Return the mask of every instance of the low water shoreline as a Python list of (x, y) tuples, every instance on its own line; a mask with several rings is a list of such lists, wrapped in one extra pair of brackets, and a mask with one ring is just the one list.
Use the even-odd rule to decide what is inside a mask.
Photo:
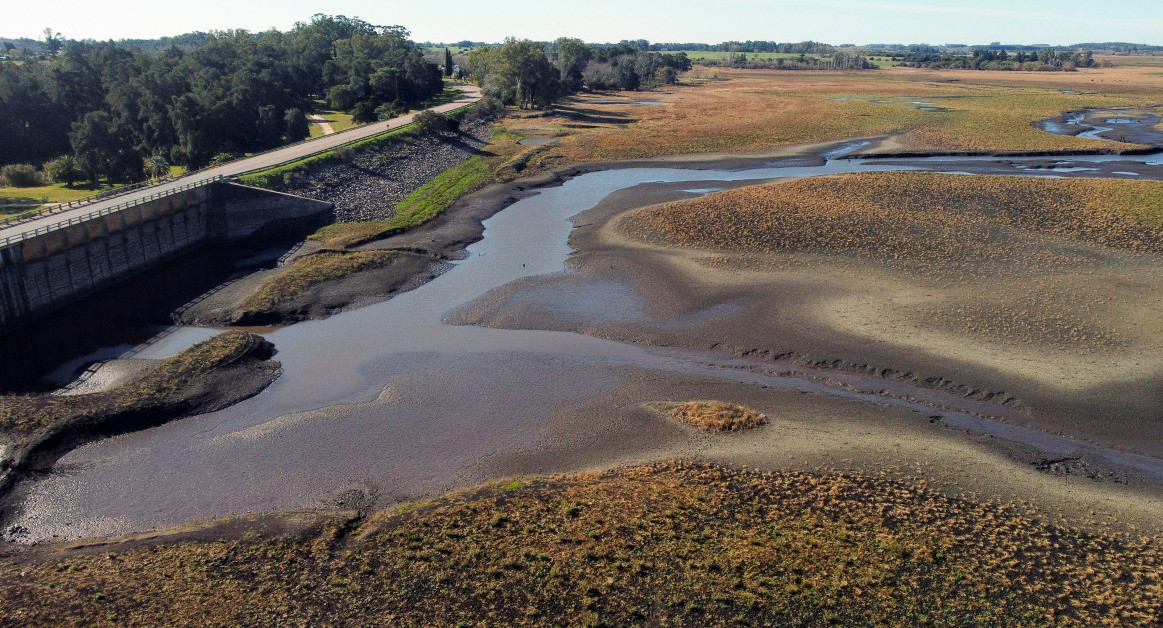
[[(258, 397), (218, 415), (192, 418), (148, 434), (127, 436), (86, 447), (62, 462), (84, 471), (73, 477), (50, 477), (33, 490), (24, 520), (36, 539), (76, 538), (151, 527), (224, 514), (305, 507), (346, 486), (396, 485), (384, 499), (405, 501), (506, 474), (591, 468), (619, 461), (693, 453), (703, 446), (668, 428), (615, 440), (584, 438), (576, 429), (610, 430), (609, 419), (586, 407), (612, 408), (610, 395), (652, 398), (664, 393), (653, 384), (642, 388), (628, 373), (662, 372), (704, 390), (723, 375), (694, 367), (701, 358), (680, 358), (662, 351), (557, 332), (490, 330), (439, 325), (439, 319), (448, 305), (462, 303), (470, 295), (441, 277), (381, 304), (269, 333), (287, 370), (282, 380)], [(477, 290), (506, 285), (521, 277), (558, 273), (571, 250), (566, 242), (574, 209), (532, 230), (553, 229), (561, 243), (522, 253), (519, 243), (535, 242), (527, 225), (544, 211), (532, 209), (518, 217), (497, 212), (517, 201), (567, 185), (569, 198), (581, 194), (601, 203), (608, 193), (581, 180), (590, 172), (602, 180), (636, 180), (638, 186), (658, 180), (657, 170), (631, 170), (637, 163), (622, 167), (588, 164), (477, 193), (427, 226), (389, 240), (431, 243), (442, 234), (453, 258), (458, 246), (463, 252), (453, 275), (488, 260), (487, 280), (458, 279)], [(145, 479), (128, 480), (119, 467), (153, 464), (166, 459), (193, 476), (168, 487)], [(685, 167), (668, 171), (682, 189), (711, 182), (738, 185), (756, 172), (702, 172)], [(116, 491), (132, 502), (114, 502), (82, 515), (94, 505), (58, 501), (63, 496), (110, 494), (100, 485), (124, 481), (132, 484)], [(819, 168), (820, 158), (771, 155), (746, 159), (782, 162), (766, 176), (794, 175), (799, 168)], [(542, 398), (504, 400), (492, 397), (513, 389), (513, 381), (526, 381), (530, 390), (559, 390), (560, 400), (547, 408)], [(375, 434), (403, 439), (399, 448), (373, 455), (355, 442)], [(727, 386), (735, 395), (753, 395), (786, 375), (779, 371), (763, 381), (738, 381)], [(276, 462), (292, 443), (306, 437), (317, 450), (297, 463)], [(487, 229), (499, 229), (497, 220), (526, 225), (497, 242), (475, 240)], [(350, 330), (360, 330), (360, 346), (345, 351), (341, 362), (330, 358)], [(417, 328), (381, 330), (383, 320), (402, 321), (396, 310), (419, 319)], [(212, 469), (181, 461), (197, 449), (212, 452)], [(464, 428), (469, 413), (491, 417), (498, 425)], [(808, 393), (813, 400), (837, 394), (832, 389), (778, 393), (779, 398)], [(132, 521), (138, 504), (152, 501), (154, 518)], [(189, 505), (158, 501), (159, 493), (190, 494)], [(586, 417), (568, 428), (556, 424), (562, 411)], [(439, 411), (411, 405), (415, 395), (430, 395)], [(245, 470), (238, 464), (257, 457), (269, 461), (270, 468)], [(188, 482), (231, 492), (213, 500)], [(502, 381), (479, 377), (486, 365), (509, 375)], [(462, 438), (478, 438), (479, 443), (445, 442), (449, 428)], [(83, 516), (89, 523), (68, 533), (62, 526)], [(315, 423), (346, 426), (338, 433), (317, 431)], [(929, 439), (950, 429), (925, 422)], [(331, 391), (317, 390), (320, 379), (344, 384)], [(356, 462), (365, 456), (380, 463), (376, 471)], [(617, 415), (644, 422), (645, 417), (622, 408)], [(921, 409), (912, 406), (883, 410), (914, 415)], [(427, 434), (417, 421), (435, 421), (434, 432)], [(271, 449), (273, 435), (291, 440)], [(392, 348), (386, 356), (374, 347), (385, 342)], [(867, 409), (871, 398), (848, 400)], [(866, 394), (886, 399), (874, 385)], [(287, 495), (287, 483), (303, 493)], [(571, 454), (552, 456), (563, 445)], [(529, 459), (520, 451), (542, 452)], [(543, 442), (544, 431), (558, 436)], [(427, 372), (431, 382), (415, 378)], [(429, 460), (414, 457), (427, 450)], [(494, 217), (482, 226), (481, 215)]]

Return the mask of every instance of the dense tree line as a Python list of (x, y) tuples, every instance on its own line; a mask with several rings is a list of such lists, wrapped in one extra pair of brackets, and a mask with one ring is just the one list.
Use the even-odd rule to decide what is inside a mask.
[(1128, 42), (1106, 42), (1102, 43), (1087, 43), (1077, 44), (1070, 48), (1080, 48), (1108, 52), (1116, 54), (1157, 54), (1163, 51), (1163, 46), (1130, 43)]
[(416, 104), (439, 94), (443, 85), (438, 66), (428, 62), (401, 26), (381, 27), (341, 16), (316, 15), (309, 23), (299, 23), (289, 32), (226, 31), (172, 38), (168, 47), (159, 49), (139, 42), (107, 43), (65, 41), (48, 59), (0, 63), (0, 163), (36, 163), (66, 155), (93, 180), (102, 175), (117, 180), (140, 179), (147, 169), (161, 171), (161, 163), (178, 163), (195, 169), (211, 162), (216, 155), (258, 151), (304, 138), (309, 133), (305, 115), (315, 98), (327, 97), (332, 104), (374, 120), (378, 112)]
[(705, 58), (698, 61), (700, 65), (754, 69), (815, 70), (854, 70), (873, 69), (877, 67), (862, 56), (840, 51), (827, 56), (808, 56), (802, 53), (798, 57), (786, 58), (768, 58), (754, 57), (748, 58), (747, 53), (730, 53), (722, 59)]
[(1046, 48), (1035, 51), (1013, 51), (978, 48), (969, 55), (956, 55), (937, 53), (912, 53), (895, 57), (902, 65), (938, 69), (1009, 70), (1034, 71), (1072, 71), (1079, 67), (1094, 67), (1096, 63), (1090, 50), (1065, 51)]
[(475, 48), (468, 57), (468, 69), (471, 77), (480, 85), (487, 96), (502, 104), (526, 108), (545, 107), (564, 95), (584, 89), (602, 90), (607, 89), (636, 90), (644, 86), (676, 82), (678, 73), (691, 69), (691, 63), (685, 53), (665, 54), (643, 50), (642, 46), (627, 42), (615, 45), (591, 45), (575, 38), (561, 38), (553, 42), (545, 43), (509, 38), (501, 45)]
[(712, 52), (757, 53), (807, 54), (820, 55), (829, 55), (837, 51), (837, 46), (811, 41), (795, 42), (749, 41), (730, 41), (717, 44), (693, 43), (666, 43), (650, 44), (646, 49), (653, 51), (689, 51)]

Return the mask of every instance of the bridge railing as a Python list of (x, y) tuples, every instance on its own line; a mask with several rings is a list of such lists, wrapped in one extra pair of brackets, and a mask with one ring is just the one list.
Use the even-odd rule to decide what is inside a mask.
[(173, 195), (220, 181), (224, 178), (220, 174), (216, 176), (186, 183), (174, 188), (167, 188), (161, 191), (104, 208), (79, 216), (0, 239), (0, 247), (18, 243), (50, 232), (64, 227), (83, 223), (98, 217), (118, 212), (128, 208)]
[[(131, 193), (144, 188), (195, 176), (199, 173), (226, 165), (221, 163), (184, 173), (178, 177), (170, 176), (159, 181), (141, 182), (36, 211), (2, 219), (0, 219), (0, 228), (31, 221), (53, 214), (82, 207), (114, 197)], [(111, 208), (106, 208), (78, 218), (72, 219), (6, 238), (0, 239), (0, 246), (15, 243), (60, 227), (85, 221), (100, 215), (106, 215)], [(366, 125), (358, 125), (333, 134), (306, 139), (243, 157), (235, 161), (256, 157), (325, 138), (334, 138), (345, 133), (366, 129)], [(153, 199), (222, 179), (222, 174), (216, 176), (147, 196), (146, 199)], [(389, 132), (404, 129), (413, 123), (409, 123), (393, 129), (388, 129), (353, 141), (361, 141)], [(475, 105), (474, 101), (445, 112), (445, 115), (458, 113)], [(263, 166), (237, 173), (231, 176), (237, 176), (266, 169), (274, 166)], [(132, 202), (115, 206), (118, 210), (144, 202), (141, 198)], [(348, 141), (330, 148), (318, 151), (334, 150)], [(296, 157), (287, 161), (294, 161), (302, 157)]]
[[(354, 126), (331, 134), (306, 139), (249, 155), (245, 158), (247, 159), (264, 155), (282, 150), (287, 148), (325, 139), (331, 141), (345, 134), (367, 129), (367, 125), (380, 123), (374, 122)], [(397, 127), (385, 129), (367, 136), (338, 144), (330, 148), (322, 149), (317, 152), (324, 152), (328, 150), (335, 150), (344, 145), (377, 137), (386, 133), (400, 131), (409, 127), (414, 124), (410, 122)], [(246, 171), (240, 172), (233, 176), (240, 176), (277, 167), (290, 162), (297, 161), (307, 156), (290, 158), (281, 164), (259, 166)], [(476, 105), (475, 101), (447, 111), (444, 115), (458, 113)]]
[(82, 207), (86, 205), (131, 193), (143, 188), (166, 183), (176, 179), (171, 175), (161, 178), (127, 185), (77, 199), (58, 203), (32, 211), (0, 219), (0, 228), (41, 218), (45, 216)]

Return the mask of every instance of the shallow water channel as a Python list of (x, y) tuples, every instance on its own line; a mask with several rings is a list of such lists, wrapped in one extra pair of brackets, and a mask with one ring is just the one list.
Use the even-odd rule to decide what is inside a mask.
[[(468, 248), (468, 257), (431, 282), (385, 302), (264, 334), (277, 348), (284, 372), (266, 391), (229, 409), (86, 445), (61, 458), (54, 474), (22, 484), (24, 510), (10, 522), (10, 539), (28, 542), (124, 533), (249, 512), (350, 505), (344, 495), (384, 501), (415, 498), (490, 479), (489, 460), (550, 446), (559, 441), (604, 437), (600, 434), (575, 434), (555, 423), (562, 409), (580, 407), (625, 389), (631, 371), (813, 392), (927, 411), (933, 407), (860, 391), (860, 376), (840, 376), (846, 387), (828, 386), (815, 377), (784, 377), (770, 373), (770, 363), (620, 343), (574, 333), (509, 330), (444, 324), (443, 315), (492, 289), (524, 277), (565, 271), (571, 217), (593, 206), (615, 191), (641, 185), (680, 183), (691, 195), (715, 189), (715, 183), (865, 171), (956, 167), (998, 160), (957, 158), (952, 160), (897, 160), (893, 165), (834, 159), (819, 167), (778, 167), (731, 171), (675, 169), (620, 169), (587, 174), (519, 201), (485, 222), (484, 238)], [(1163, 479), (1163, 461), (1112, 451), (982, 418), (989, 409), (934, 392), (900, 391), (978, 413), (941, 412), (947, 424), (1032, 444), (1051, 453), (1089, 452)], [(607, 316), (647, 317), (639, 297), (625, 287), (597, 296)], [(205, 337), (205, 329), (167, 334), (165, 344), (138, 350), (138, 357), (159, 357)], [(1159, 160), (1158, 155), (1119, 160), (1100, 156), (1075, 160), (1130, 170)], [(644, 436), (615, 453), (662, 448), (667, 444)], [(885, 381), (863, 381), (872, 392), (885, 389)]]

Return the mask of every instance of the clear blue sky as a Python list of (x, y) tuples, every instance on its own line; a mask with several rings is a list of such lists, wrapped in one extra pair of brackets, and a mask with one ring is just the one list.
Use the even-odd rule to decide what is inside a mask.
[(38, 38), (48, 25), (71, 39), (150, 38), (199, 30), (289, 28), (317, 13), (357, 16), (375, 24), (406, 26), (417, 41), (498, 41), (508, 35), (541, 40), (573, 35), (592, 43), (643, 38), (653, 42), (686, 41), (713, 43), (729, 40), (823, 41), (829, 43), (1025, 43), (1068, 44), (1086, 41), (1125, 41), (1163, 45), (1163, 0), (931, 0), (584, 0), (579, 2), (490, 0), (347, 0), (180, 0), (174, 3), (151, 0), (33, 0), (8, 10), (0, 24), (0, 36)]

